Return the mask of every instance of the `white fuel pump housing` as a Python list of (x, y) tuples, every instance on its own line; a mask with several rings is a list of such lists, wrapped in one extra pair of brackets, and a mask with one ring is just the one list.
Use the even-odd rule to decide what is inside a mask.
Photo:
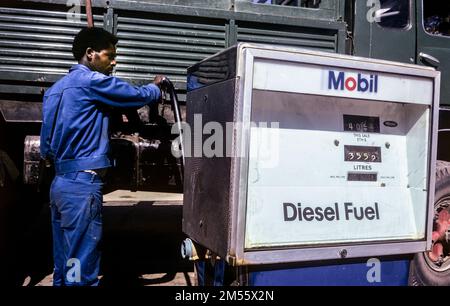
[[(430, 249), (434, 198), (434, 179), (440, 74), (433, 69), (413, 65), (296, 49), (252, 44), (240, 44), (190, 67), (188, 71), (187, 124), (198, 125), (200, 117), (203, 133), (209, 122), (217, 122), (223, 129), (223, 146), (217, 145), (220, 138), (211, 131), (199, 137), (187, 137), (186, 145), (194, 148), (186, 160), (183, 230), (195, 241), (236, 265), (261, 264), (414, 253)], [(210, 145), (215, 154), (206, 153)]]

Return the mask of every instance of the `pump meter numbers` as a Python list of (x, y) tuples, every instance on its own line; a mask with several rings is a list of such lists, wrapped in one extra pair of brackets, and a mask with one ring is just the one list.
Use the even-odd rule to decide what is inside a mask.
[(380, 133), (380, 121), (379, 117), (364, 116), (352, 115), (348, 115), (344, 114), (343, 117), (344, 131), (357, 132)]
[(381, 162), (381, 147), (365, 146), (355, 146), (345, 145), (344, 147), (345, 161), (358, 162)]

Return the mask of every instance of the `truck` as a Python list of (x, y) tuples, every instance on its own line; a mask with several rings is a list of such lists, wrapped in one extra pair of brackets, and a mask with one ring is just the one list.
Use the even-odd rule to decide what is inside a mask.
[[(449, 123), (450, 89), (449, 85), (450, 69), (450, 3), (421, 0), (370, 0), (366, 1), (344, 0), (294, 0), (290, 1), (202, 0), (93, 0), (91, 9), (86, 9), (84, 1), (70, 0), (11, 0), (0, 4), (0, 153), (1, 158), (0, 191), (5, 202), (4, 226), (12, 222), (8, 217), (16, 201), (46, 203), (46, 192), (38, 188), (39, 136), (43, 92), (66, 73), (74, 62), (70, 50), (73, 37), (86, 23), (90, 15), (95, 24), (117, 35), (120, 41), (117, 46), (118, 62), (114, 75), (134, 84), (145, 84), (156, 74), (166, 74), (172, 81), (179, 97), (181, 118), (186, 118), (188, 87), (187, 68), (216, 53), (243, 42), (269, 44), (275, 46), (297, 48), (432, 67), (441, 72), (439, 122), (437, 134), (434, 213), (432, 229), (432, 243), (427, 251), (401, 257), (389, 256), (380, 258), (381, 266), (390, 271), (380, 284), (450, 285), (450, 263), (448, 239), (450, 176)], [(169, 103), (150, 108), (146, 107), (126, 114), (117, 114), (112, 133), (112, 154), (116, 163), (106, 185), (111, 189), (183, 191), (183, 161), (172, 154), (173, 141), (178, 137), (170, 131), (177, 118), (170, 109), (177, 108)], [(305, 284), (298, 274), (326, 285), (323, 278), (316, 280), (317, 266), (332, 273), (340, 270), (340, 279), (328, 278), (340, 284), (349, 283), (366, 284), (367, 256), (358, 260), (312, 262), (300, 271), (298, 265), (275, 267), (269, 265), (253, 270), (252, 266), (242, 268), (211, 255), (198, 262), (198, 268), (209, 272), (217, 270), (224, 284), (262, 284), (255, 280), (270, 279), (269, 284)], [(6, 245), (12, 238), (4, 228), (0, 241)], [(215, 273), (199, 274), (207, 283), (216, 277)], [(24, 211), (31, 216), (36, 213), (38, 206), (32, 205)], [(208, 76), (219, 78), (223, 72), (212, 69)], [(184, 186), (190, 173), (184, 173)]]

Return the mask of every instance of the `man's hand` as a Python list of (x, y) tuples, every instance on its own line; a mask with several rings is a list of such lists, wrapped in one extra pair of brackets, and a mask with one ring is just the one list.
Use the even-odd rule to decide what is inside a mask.
[(156, 75), (153, 81), (153, 83), (159, 87), (162, 91), (166, 91), (169, 89), (168, 87), (170, 83), (166, 77), (162, 75)]

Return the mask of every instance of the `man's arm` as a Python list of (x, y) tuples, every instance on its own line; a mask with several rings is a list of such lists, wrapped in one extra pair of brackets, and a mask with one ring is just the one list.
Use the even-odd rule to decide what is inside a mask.
[(161, 97), (161, 89), (155, 84), (150, 84), (142, 86), (133, 86), (126, 82), (118, 78), (110, 76), (105, 76), (98, 73), (95, 73), (92, 78), (90, 84), (90, 89), (92, 96), (95, 100), (110, 106), (127, 108), (132, 107), (141, 107), (148, 104), (158, 102)]
[(42, 119), (42, 123), (40, 135), (40, 154), (42, 159), (52, 158), (49, 156), (50, 146), (50, 142), (49, 144), (50, 139), (51, 129), (51, 122), (49, 122), (49, 120), (52, 116), (51, 112), (48, 110), (49, 106), (48, 97), (44, 95), (43, 106)]
[(48, 136), (48, 129), (45, 128), (43, 123), (40, 135), (40, 155), (42, 159), (46, 159), (49, 150), (49, 146), (47, 142)]

